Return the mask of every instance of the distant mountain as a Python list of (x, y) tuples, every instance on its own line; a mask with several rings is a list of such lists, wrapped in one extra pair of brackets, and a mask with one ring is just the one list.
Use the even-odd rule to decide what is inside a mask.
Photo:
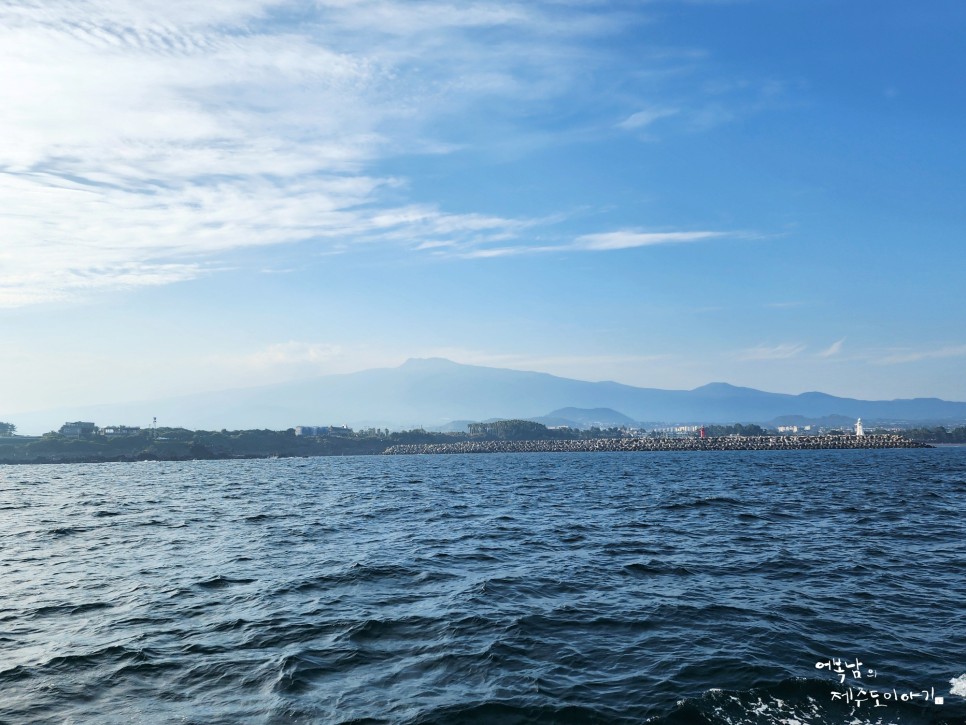
[(813, 419), (835, 414), (872, 421), (966, 421), (966, 403), (943, 401), (935, 398), (882, 401), (865, 401), (836, 397), (816, 392), (790, 396), (715, 382), (689, 391), (640, 388), (613, 382), (586, 382), (540, 373), (459, 364), (443, 359), (413, 359), (396, 368), (377, 369), (260, 387), (215, 392), (121, 405), (103, 405), (15, 415), (0, 411), (0, 419), (15, 423), (21, 433), (40, 433), (57, 428), (66, 420), (90, 420), (100, 424), (147, 425), (155, 415), (160, 425), (200, 429), (287, 428), (299, 425), (348, 425), (354, 427), (437, 427), (455, 420), (481, 420), (505, 418), (535, 419), (565, 409), (620, 411), (628, 420), (702, 423), (767, 422), (781, 416), (798, 415)]
[(556, 410), (544, 416), (529, 419), (549, 427), (564, 426), (581, 429), (587, 429), (593, 427), (604, 428), (625, 426), (630, 427), (638, 426), (639, 422), (619, 412), (609, 408), (598, 408), (588, 409), (568, 407)]

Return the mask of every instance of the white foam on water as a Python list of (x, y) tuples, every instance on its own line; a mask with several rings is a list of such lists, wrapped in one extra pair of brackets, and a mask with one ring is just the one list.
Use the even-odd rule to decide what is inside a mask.
[(752, 711), (756, 714), (763, 714), (769, 710), (769, 705), (764, 702), (760, 697), (758, 701)]
[(956, 678), (951, 679), (950, 682), (951, 687), (950, 694), (962, 697), (966, 697), (966, 673)]

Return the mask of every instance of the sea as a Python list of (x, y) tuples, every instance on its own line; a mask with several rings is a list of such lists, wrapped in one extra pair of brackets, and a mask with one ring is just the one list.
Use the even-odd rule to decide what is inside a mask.
[(498, 454), (0, 466), (0, 723), (782, 723), (966, 723), (966, 447), (907, 450)]

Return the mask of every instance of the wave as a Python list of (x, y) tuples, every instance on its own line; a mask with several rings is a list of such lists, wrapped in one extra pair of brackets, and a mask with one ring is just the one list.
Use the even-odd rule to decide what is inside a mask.
[(622, 718), (618, 711), (607, 708), (594, 708), (578, 706), (551, 706), (539, 707), (498, 702), (481, 702), (446, 706), (421, 714), (407, 721), (405, 725), (446, 725), (455, 724), (466, 725), (498, 723), (502, 725), (579, 725), (586, 724), (591, 725), (641, 721)]
[(72, 615), (112, 608), (113, 604), (106, 602), (90, 602), (92, 603), (52, 605), (40, 607), (31, 611), (29, 615), (36, 617), (43, 617), (61, 615)]
[[(966, 725), (966, 669), (962, 657), (964, 569), (956, 566), (966, 535), (965, 517), (952, 515), (966, 467), (966, 448), (928, 462), (921, 454), (791, 454), (787, 456), (675, 457), (650, 462), (628, 455), (551, 459), (327, 459), (304, 467), (230, 462), (57, 468), (64, 478), (37, 486), (7, 482), (0, 505), (27, 504), (0, 533), (5, 558), (0, 596), (0, 722), (380, 722), (406, 725), (459, 723), (850, 724)], [(866, 657), (890, 683), (934, 685), (947, 703), (852, 707), (830, 697), (839, 680), (814, 669), (815, 658), (836, 654)], [(859, 474), (845, 463), (871, 460)]]
[(799, 678), (792, 678), (761, 687), (741, 690), (710, 689), (700, 696), (681, 700), (670, 713), (647, 720), (653, 725), (801, 725), (813, 723), (846, 723), (853, 725), (966, 725), (966, 718), (960, 709), (951, 714), (943, 710), (948, 706), (929, 703), (891, 703), (878, 707), (870, 700), (859, 703), (847, 702), (845, 698), (833, 698), (832, 692), (842, 692), (831, 681)]
[(662, 508), (666, 510), (673, 510), (710, 507), (715, 506), (741, 506), (745, 503), (731, 496), (719, 495), (692, 499), (687, 501), (676, 501), (664, 504)]
[(210, 579), (204, 580), (196, 583), (195, 586), (202, 589), (217, 589), (226, 588), (234, 585), (238, 585), (254, 583), (256, 580), (252, 578), (235, 578), (219, 575)]
[(496, 700), (447, 705), (425, 711), (406, 721), (407, 725), (448, 725), (498, 722), (513, 725), (537, 725), (563, 723), (647, 723), (651, 725), (803, 725), (841, 723), (852, 725), (963, 725), (966, 720), (961, 714), (943, 712), (943, 705), (919, 705), (901, 704), (875, 708), (866, 703), (859, 706), (830, 698), (830, 682), (798, 678), (792, 678), (760, 687), (741, 690), (710, 689), (699, 696), (681, 700), (668, 713), (643, 718), (619, 706), (538, 704), (533, 702), (505, 702)]

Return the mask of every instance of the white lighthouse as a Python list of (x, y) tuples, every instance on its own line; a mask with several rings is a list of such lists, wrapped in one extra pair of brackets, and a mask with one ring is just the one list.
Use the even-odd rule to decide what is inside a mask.
[(855, 427), (855, 436), (864, 436), (864, 431), (862, 422), (860, 418), (858, 418)]

